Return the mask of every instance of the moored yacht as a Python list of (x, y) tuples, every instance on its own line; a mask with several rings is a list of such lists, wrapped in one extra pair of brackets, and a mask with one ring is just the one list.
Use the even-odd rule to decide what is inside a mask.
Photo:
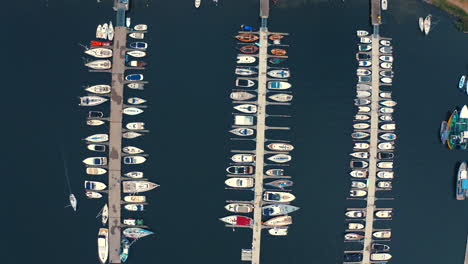
[(98, 96), (83, 96), (85, 97), (80, 97), (80, 106), (94, 106), (99, 105), (107, 101), (109, 99)]
[(110, 69), (112, 64), (110, 60), (94, 60), (96, 61), (91, 61), (85, 64), (85, 66), (86, 66), (93, 69)]
[(143, 122), (131, 122), (126, 124), (126, 128), (130, 130), (139, 130), (144, 129), (144, 127), (145, 123)]
[(128, 98), (127, 101), (130, 104), (138, 105), (147, 102), (145, 101), (147, 100), (136, 97), (130, 97), (132, 98)]
[(96, 165), (103, 166), (107, 165), (107, 157), (90, 157), (83, 160), (83, 162), (84, 164), (92, 166), (92, 165)]
[(95, 191), (101, 191), (106, 189), (107, 187), (104, 183), (95, 181), (85, 181), (84, 184), (84, 188), (88, 190)]
[(86, 123), (87, 125), (92, 126), (99, 126), (105, 123), (105, 122), (101, 120), (91, 119), (92, 120), (87, 120)]
[(432, 15), (430, 13), (424, 20), (424, 31), (425, 35), (428, 35), (430, 31), (431, 27), (431, 19)]
[(124, 176), (132, 178), (142, 178), (144, 174), (143, 172), (137, 171), (130, 171), (132, 172), (128, 172), (124, 174)]
[(87, 147), (89, 150), (99, 152), (104, 152), (106, 149), (106, 145), (96, 144), (89, 144)]
[(154, 234), (153, 232), (142, 228), (137, 228), (131, 227), (133, 228), (127, 228), (124, 230), (123, 231), (123, 235), (129, 238), (135, 239), (139, 239), (146, 236), (153, 234)]
[(240, 203), (230, 203), (225, 206), (225, 209), (228, 211), (236, 213), (249, 213), (253, 212), (253, 208), (254, 208), (252, 204)]
[(85, 51), (85, 54), (99, 58), (108, 58), (112, 57), (112, 51), (111, 49), (99, 47), (100, 48), (95, 48), (89, 49)]
[(128, 139), (132, 139), (143, 135), (140, 133), (135, 132), (131, 131), (127, 132), (126, 132), (122, 134), (122, 137)]
[(289, 70), (272, 70), (267, 72), (268, 75), (275, 78), (288, 78), (290, 77), (290, 73)]
[(250, 218), (245, 216), (233, 215), (234, 216), (229, 216), (218, 219), (228, 224), (233, 225), (248, 226), (252, 224), (253, 223), (253, 219)]
[(291, 213), (300, 209), (300, 208), (295, 206), (284, 204), (270, 204), (272, 205), (267, 205), (262, 207), (262, 214), (265, 216), (274, 216), (283, 215)]
[(264, 184), (267, 186), (270, 186), (282, 189), (287, 187), (291, 187), (293, 185), (293, 181), (289, 180), (288, 180), (281, 179), (270, 182)]
[(350, 175), (355, 178), (366, 178), (367, 176), (367, 171), (365, 170), (354, 170), (350, 172)]
[(85, 88), (85, 90), (92, 93), (101, 94), (105, 94), (110, 93), (111, 89), (111, 86), (109, 85), (95, 85)]
[(293, 96), (289, 94), (275, 94), (273, 95), (268, 97), (268, 98), (278, 102), (288, 102), (292, 100), (293, 98)]
[(245, 92), (233, 92), (230, 94), (230, 98), (234, 100), (243, 101), (251, 99), (255, 97), (255, 95), (251, 93)]
[(237, 75), (248, 76), (252, 75), (257, 74), (257, 71), (253, 69), (245, 68), (237, 68), (236, 67), (235, 72)]
[(123, 163), (128, 165), (135, 164), (140, 164), (145, 162), (146, 160), (146, 158), (142, 156), (127, 156), (123, 158)]
[(360, 240), (364, 238), (364, 236), (356, 233), (347, 233), (347, 235), (346, 233), (344, 237), (345, 239), (345, 240), (349, 241), (353, 241)]
[(391, 236), (391, 231), (376, 231), (378, 232), (374, 232), (373, 235), (376, 238), (390, 238)]
[(236, 154), (232, 156), (231, 159), (233, 162), (242, 163), (251, 163), (255, 161), (255, 155), (251, 154)]
[(109, 25), (107, 29), (107, 36), (108, 40), (112, 41), (114, 37), (114, 28), (111, 20), (109, 23)]
[(288, 215), (284, 216), (278, 216), (268, 220), (263, 223), (264, 225), (271, 226), (284, 226), (292, 224), (292, 217)]
[(98, 247), (98, 251), (99, 259), (102, 264), (104, 264), (107, 262), (108, 256), (108, 229), (106, 228), (100, 228), (98, 234), (97, 243)]
[(237, 58), (237, 63), (240, 64), (247, 64), (254, 63), (256, 60), (256, 58), (252, 56), (242, 55), (238, 55)]
[(237, 105), (233, 107), (235, 109), (241, 112), (246, 113), (256, 113), (257, 111), (257, 106), (253, 104), (240, 104), (242, 105)]
[(97, 199), (102, 198), (102, 194), (100, 194), (100, 193), (87, 190), (86, 189), (85, 193), (88, 198), (93, 199)]
[(240, 78), (236, 79), (236, 86), (241, 87), (251, 87), (255, 85), (255, 82), (251, 80), (247, 79), (238, 79)]
[(278, 163), (284, 163), (288, 162), (293, 158), (289, 155), (285, 154), (276, 154), (276, 155), (268, 157), (268, 160)]
[(124, 109), (123, 110), (122, 112), (127, 115), (137, 115), (144, 112), (145, 111), (139, 108), (133, 107), (129, 107)]
[(246, 174), (252, 174), (254, 171), (254, 167), (252, 166), (229, 166), (226, 170), (228, 173), (233, 174), (245, 175)]
[(354, 143), (354, 145), (353, 149), (368, 149), (370, 145), (368, 143), (358, 142), (359, 143)]
[(230, 132), (236, 135), (241, 136), (250, 136), (254, 134), (254, 130), (249, 128), (236, 128), (229, 131)]
[(149, 45), (145, 42), (133, 42), (129, 44), (130, 47), (135, 49), (146, 50), (148, 46)]
[(295, 196), (293, 194), (285, 192), (277, 192), (265, 191), (263, 195), (263, 200), (269, 202), (283, 202), (285, 203), (293, 201), (295, 198)]
[(144, 33), (138, 32), (132, 32), (134, 33), (130, 33), (129, 36), (130, 37), (136, 39), (144, 39), (145, 35)]
[(284, 169), (270, 169), (265, 172), (267, 174), (265, 175), (272, 176), (283, 176), (284, 174)]
[(287, 82), (281, 81), (272, 81), (268, 82), (268, 89), (282, 90), (291, 88), (291, 84)]
[(146, 31), (148, 28), (149, 27), (145, 24), (138, 24), (134, 26), (134, 30), (139, 31)]
[(137, 147), (131, 146), (127, 146), (123, 148), (123, 152), (129, 154), (137, 154), (142, 153), (145, 151)]
[(102, 168), (93, 167), (90, 167), (86, 168), (86, 173), (90, 175), (101, 175), (106, 173), (107, 171), (106, 169)]
[(458, 169), (456, 185), (456, 199), (459, 200), (465, 200), (466, 197), (468, 193), (468, 177), (467, 164), (464, 160), (460, 165)]
[(350, 210), (352, 211), (347, 211), (345, 214), (346, 217), (351, 218), (361, 218), (365, 217), (365, 212), (360, 210)]
[(238, 177), (239, 178), (234, 177), (226, 180), (225, 179), (225, 184), (230, 187), (237, 188), (249, 188), (253, 187), (254, 183), (254, 179), (252, 178), (248, 178), (242, 177), (244, 178)]
[(286, 143), (271, 143), (266, 146), (271, 150), (282, 151), (292, 151), (294, 148), (294, 146), (290, 144)]
[(158, 187), (159, 185), (155, 183), (147, 181), (138, 181), (133, 180), (129, 181), (123, 181), (122, 186), (123, 184), (123, 192), (126, 193), (136, 193), (149, 191), (154, 189)]

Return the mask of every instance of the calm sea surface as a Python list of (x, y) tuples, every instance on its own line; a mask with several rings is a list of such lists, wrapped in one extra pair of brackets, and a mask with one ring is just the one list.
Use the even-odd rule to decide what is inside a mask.
[[(143, 169), (150, 179), (162, 185), (149, 195), (150, 204), (142, 217), (157, 235), (138, 241), (131, 249), (128, 264), (145, 263), (184, 264), (189, 263), (240, 263), (240, 249), (250, 247), (251, 231), (226, 229), (217, 219), (228, 214), (223, 208), (226, 199), (249, 199), (252, 193), (224, 190), (224, 183), (230, 148), (250, 147), (245, 143), (232, 143), (227, 132), (232, 122), (232, 108), (228, 95), (234, 86), (235, 44), (232, 37), (242, 24), (258, 26), (258, 0), (223, 1), (217, 7), (205, 0), (199, 10), (194, 10), (192, 1), (136, 1), (129, 14), (134, 24), (145, 23), (151, 27), (146, 39), (150, 44), (146, 79), (151, 82), (144, 91), (128, 91), (126, 95), (143, 97), (149, 101), (149, 108), (141, 115), (124, 121), (144, 120), (151, 134), (128, 142), (141, 147), (151, 155)], [(3, 130), (2, 168), (4, 201), (4, 251), (2, 264), (38, 263), (59, 264), (97, 263), (96, 235), (101, 222), (95, 217), (105, 201), (87, 200), (83, 192), (83, 180), (87, 178), (81, 160), (90, 155), (81, 139), (91, 134), (105, 132), (104, 128), (91, 129), (83, 124), (87, 109), (79, 108), (77, 97), (84, 94), (82, 86), (110, 82), (110, 75), (89, 73), (82, 65), (82, 46), (94, 37), (96, 25), (114, 19), (110, 1), (50, 0), (3, 2)], [(290, 125), (293, 129), (288, 133), (269, 133), (266, 137), (292, 140), (296, 147), (288, 173), (294, 177), (295, 204), (303, 209), (293, 214), (294, 223), (287, 238), (262, 236), (262, 262), (272, 264), (296, 263), (329, 264), (340, 263), (343, 251), (344, 211), (346, 207), (364, 205), (346, 200), (350, 182), (348, 165), (352, 142), (350, 137), (354, 107), (356, 29), (370, 29), (368, 1), (282, 0), (282, 7), (271, 10), (270, 31), (288, 32), (292, 35), (284, 41), (290, 44), (288, 65), (293, 72), (294, 107), (271, 109), (278, 113), (291, 114), (293, 118), (270, 120), (271, 124)], [(452, 108), (468, 103), (468, 96), (458, 92), (456, 88), (459, 76), (468, 71), (468, 35), (455, 32), (450, 15), (414, 0), (394, 0), (389, 3), (390, 10), (384, 14), (381, 35), (394, 38), (395, 59), (393, 95), (398, 102), (396, 115), (399, 138), (397, 143), (396, 176), (392, 201), (379, 201), (379, 206), (395, 207), (395, 216), (390, 225), (393, 231), (392, 247), (393, 263), (408, 264), (462, 263), (468, 226), (468, 205), (454, 199), (455, 163), (468, 157), (466, 151), (449, 151), (438, 142), (438, 126)], [(78, 213), (63, 208), (67, 202), (68, 190), (64, 174), (64, 159), (70, 175), (72, 188), (79, 201)], [(432, 13), (436, 24), (431, 34), (426, 38), (418, 32), (417, 17)], [(107, 105), (97, 109), (108, 110)]]

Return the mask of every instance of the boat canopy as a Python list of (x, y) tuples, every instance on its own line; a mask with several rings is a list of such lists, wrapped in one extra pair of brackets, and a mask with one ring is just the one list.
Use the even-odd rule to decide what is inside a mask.
[(462, 179), (462, 189), (464, 190), (468, 190), (468, 179)]

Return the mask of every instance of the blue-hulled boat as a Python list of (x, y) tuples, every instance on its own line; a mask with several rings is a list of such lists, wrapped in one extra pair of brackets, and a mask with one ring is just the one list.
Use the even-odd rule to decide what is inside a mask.
[(146, 50), (148, 46), (149, 45), (145, 42), (133, 42), (129, 44), (130, 47), (135, 49)]
[(293, 181), (289, 180), (285, 180), (281, 179), (280, 180), (276, 180), (265, 184), (265, 185), (274, 187), (282, 189), (288, 187), (289, 187), (293, 185)]
[(122, 262), (125, 262), (127, 260), (129, 253), (130, 244), (129, 240), (125, 237), (122, 237), (121, 242), (121, 250), (120, 257)]
[(128, 75), (124, 78), (128, 81), (142, 81), (144, 77), (142, 74), (131, 74), (129, 75)]
[(464, 89), (464, 87), (466, 80), (466, 75), (462, 75), (459, 81), (459, 89)]

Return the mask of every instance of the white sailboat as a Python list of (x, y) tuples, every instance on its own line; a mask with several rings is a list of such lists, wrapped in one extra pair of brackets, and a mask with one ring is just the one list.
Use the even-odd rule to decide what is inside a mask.
[(109, 40), (112, 41), (114, 37), (114, 29), (112, 23), (113, 22), (109, 22), (109, 25), (107, 31), (107, 35)]
[(201, 4), (201, 0), (195, 0), (195, 7), (198, 8), (199, 8)]
[(421, 32), (424, 32), (424, 19), (423, 17), (419, 17), (419, 27)]
[(430, 31), (431, 27), (431, 19), (432, 15), (430, 13), (424, 20), (424, 31), (425, 35), (428, 35)]
[(68, 169), (64, 155), (63, 149), (62, 151), (62, 157), (64, 165), (65, 175), (66, 178), (69, 191), (69, 205), (65, 206), (68, 207), (72, 207), (75, 212), (77, 209), (77, 200), (74, 194), (72, 193), (71, 186), (68, 173)]

